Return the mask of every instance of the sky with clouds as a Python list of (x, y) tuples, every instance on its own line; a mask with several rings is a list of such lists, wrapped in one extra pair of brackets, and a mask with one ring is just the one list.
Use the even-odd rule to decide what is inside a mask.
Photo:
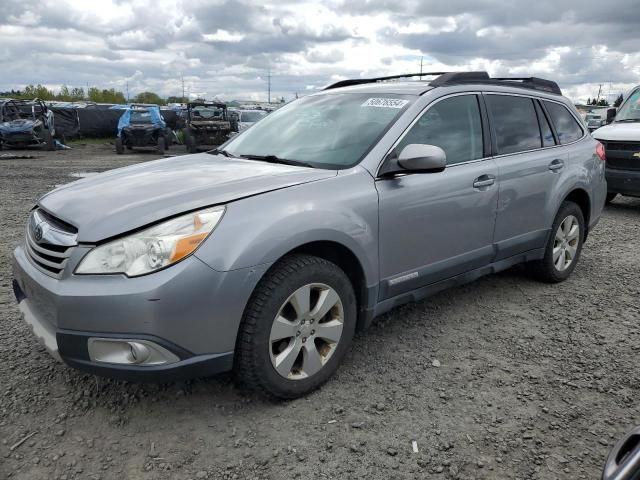
[(124, 89), (128, 83), (131, 95), (148, 89), (166, 96), (182, 94), (182, 77), (187, 93), (211, 98), (267, 100), (267, 71), (272, 73), (272, 98), (307, 94), (339, 79), (419, 71), (424, 56), (424, 71), (461, 70), (486, 70), (493, 76), (539, 76), (556, 80), (570, 98), (579, 101), (596, 94), (601, 83), (603, 95), (614, 95), (640, 83), (640, 6), (637, 0), (559, 0), (401, 0), (339, 0), (266, 2), (243, 0), (2, 0), (0, 8), (0, 91), (40, 83), (56, 90), (60, 85)]

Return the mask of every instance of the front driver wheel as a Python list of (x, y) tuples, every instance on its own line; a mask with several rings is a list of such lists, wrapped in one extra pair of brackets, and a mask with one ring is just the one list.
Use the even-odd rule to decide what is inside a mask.
[(530, 263), (534, 274), (539, 280), (549, 283), (558, 283), (567, 279), (574, 269), (579, 259), (584, 238), (584, 217), (582, 211), (578, 205), (568, 200), (561, 205), (554, 221), (551, 231), (551, 235), (546, 246), (544, 259)]
[(345, 273), (336, 265), (324, 259), (307, 255), (291, 255), (278, 262), (259, 283), (247, 305), (237, 340), (234, 369), (235, 376), (241, 385), (272, 397), (287, 399), (299, 397), (319, 387), (336, 371), (353, 338), (356, 322), (356, 298), (351, 284)]

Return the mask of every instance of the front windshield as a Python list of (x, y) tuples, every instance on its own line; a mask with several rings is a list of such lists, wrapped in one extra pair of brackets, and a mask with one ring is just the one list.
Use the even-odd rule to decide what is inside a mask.
[(197, 106), (192, 108), (192, 116), (194, 120), (202, 119), (211, 120), (218, 119), (222, 119), (224, 113), (222, 108), (211, 106)]
[(634, 91), (624, 103), (616, 116), (615, 121), (640, 121), (640, 87)]
[(266, 112), (258, 111), (242, 111), (241, 114), (240, 120), (241, 122), (252, 123), (256, 122), (262, 118), (266, 116)]
[(304, 162), (318, 168), (333, 168), (340, 169), (352, 167), (359, 162), (386, 130), (416, 97), (408, 95), (384, 94), (337, 93), (308, 96), (292, 102), (270, 114), (254, 126), (232, 140), (223, 149), (234, 156), (274, 156), (279, 158)]
[(142, 124), (143, 123), (151, 123), (151, 115), (149, 111), (132, 110), (130, 117), (130, 123)]

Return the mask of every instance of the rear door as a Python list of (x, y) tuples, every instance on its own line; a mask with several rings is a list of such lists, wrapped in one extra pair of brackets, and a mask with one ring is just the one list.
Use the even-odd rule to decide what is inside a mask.
[(447, 155), (447, 168), (439, 173), (402, 174), (389, 178), (380, 178), (375, 181), (379, 195), (380, 263), (381, 278), (380, 301), (390, 297), (487, 265), (493, 257), (493, 236), (498, 196), (497, 167), (484, 148), (489, 139), (486, 119), (477, 94), (461, 94), (438, 99), (426, 109), (398, 141), (391, 154), (398, 154), (407, 144), (427, 144), (441, 146)]
[(568, 160), (568, 153), (559, 146), (547, 116), (538, 100), (527, 96), (485, 93), (484, 97), (488, 108), (492, 130), (492, 138), (495, 157), (500, 179), (500, 189), (495, 233), (496, 261), (529, 251), (544, 247), (548, 232), (551, 227), (556, 208), (554, 195)]

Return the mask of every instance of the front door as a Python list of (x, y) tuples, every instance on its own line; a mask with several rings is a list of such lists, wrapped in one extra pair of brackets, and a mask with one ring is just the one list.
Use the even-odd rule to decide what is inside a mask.
[(418, 143), (440, 146), (447, 155), (447, 169), (438, 173), (417, 173), (377, 179), (376, 186), (379, 194), (380, 262), (381, 284), (379, 300), (383, 300), (408, 291), (458, 275), (489, 264), (493, 257), (493, 237), (498, 197), (497, 169), (493, 159), (484, 157), (483, 130), (478, 98), (475, 94), (464, 94), (444, 98), (429, 106), (400, 140), (392, 152), (399, 153), (405, 145)]

